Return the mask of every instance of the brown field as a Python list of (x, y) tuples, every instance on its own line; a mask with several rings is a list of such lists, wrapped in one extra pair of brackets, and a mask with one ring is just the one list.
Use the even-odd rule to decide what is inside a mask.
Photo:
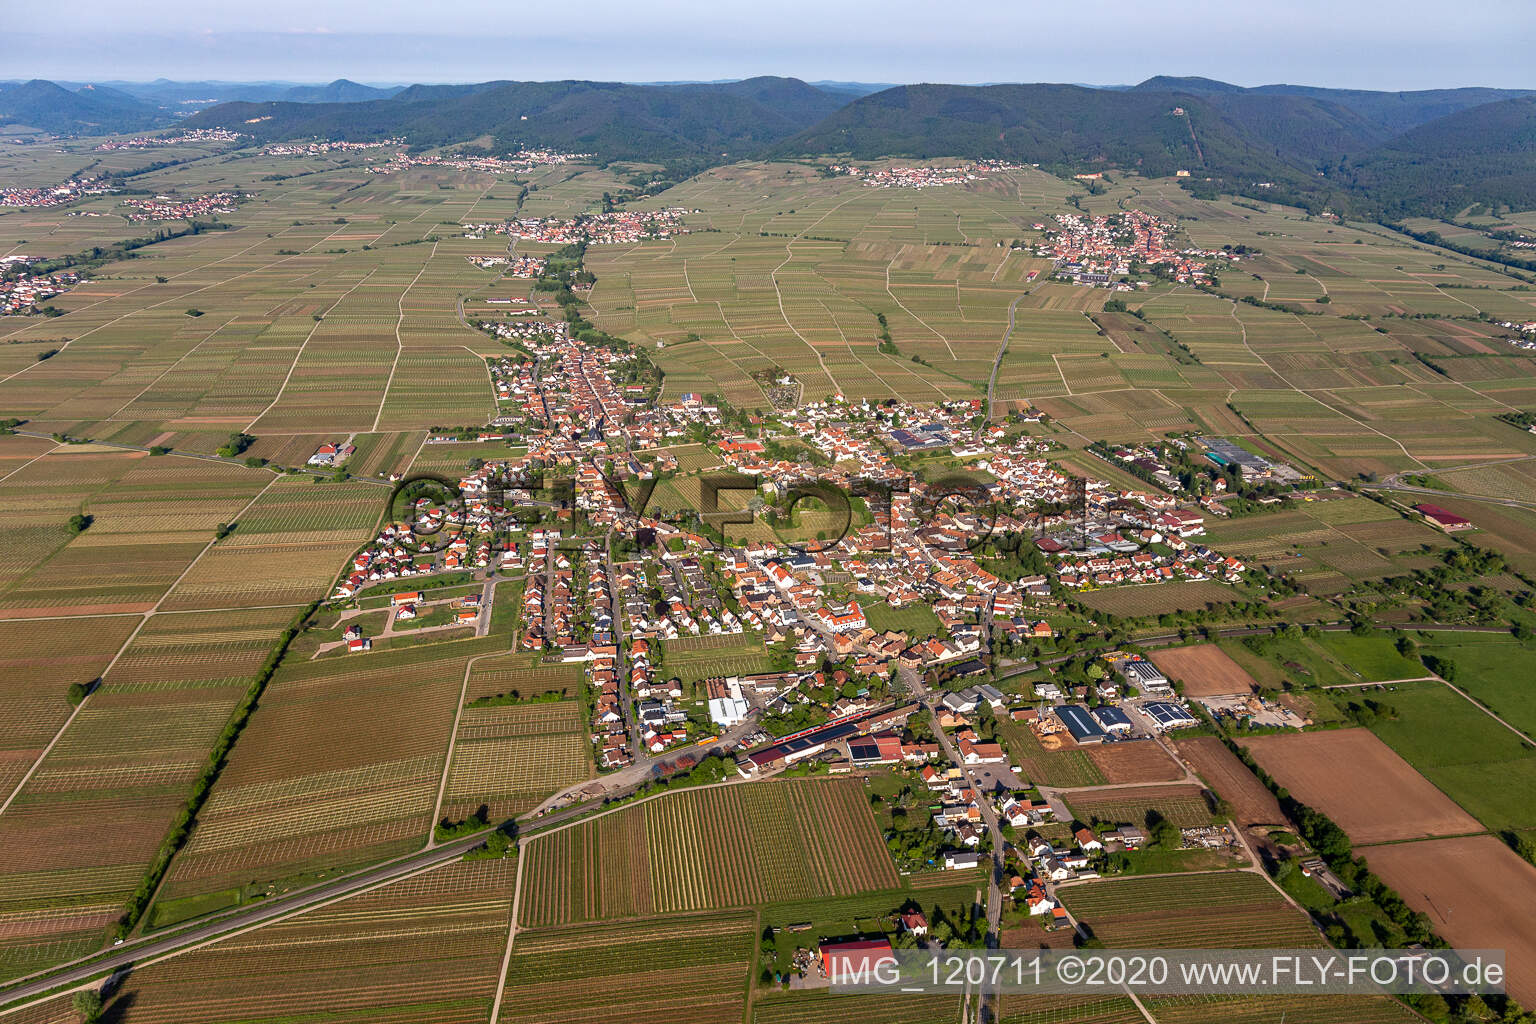
[(1150, 656), (1155, 665), (1171, 679), (1182, 682), (1186, 695), (1194, 697), (1252, 693), (1258, 688), (1252, 677), (1215, 644), (1199, 644), (1190, 646), (1160, 650)]
[(1357, 843), (1364, 844), (1478, 832), (1484, 828), (1369, 731), (1353, 728), (1328, 731), (1255, 737), (1245, 744), (1258, 763), (1296, 798), (1331, 817)]
[(1174, 611), (1208, 608), (1241, 599), (1242, 595), (1229, 585), (1208, 581), (1176, 582), (1107, 588), (1083, 593), (1078, 598), (1082, 603), (1101, 611), (1127, 616), (1152, 615)]
[(1180, 767), (1156, 741), (1119, 742), (1084, 748), (1087, 756), (1099, 770), (1107, 783), (1173, 781), (1183, 778), (1184, 773)]
[(1536, 905), (1536, 868), (1523, 860), (1495, 836), (1472, 836), (1378, 847), (1357, 851), (1367, 858), (1370, 867), (1412, 907), (1430, 915), (1435, 931), (1457, 948), (1503, 948), (1506, 952), (1510, 994), (1525, 1006), (1536, 1004), (1536, 918), (1529, 909)]
[(1231, 805), (1235, 820), (1242, 825), (1282, 823), (1285, 819), (1277, 800), (1249, 769), (1215, 737), (1201, 736), (1178, 740), (1177, 747), (1179, 754), (1188, 761), (1212, 789)]

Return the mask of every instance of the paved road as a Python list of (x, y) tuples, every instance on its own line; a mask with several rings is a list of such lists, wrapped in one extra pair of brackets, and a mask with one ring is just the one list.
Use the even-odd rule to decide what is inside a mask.
[(1394, 491), (1453, 499), (1467, 500), (1525, 510), (1536, 509), (1536, 502), (1451, 491), (1409, 485), (1398, 482), (1398, 477), (1392, 475), (1380, 484), (1372, 485), (1361, 485), (1360, 489), (1368, 491), (1390, 492)]
[[(133, 970), (164, 956), (281, 919), (457, 859), (484, 841), (489, 829), (476, 834), (437, 845), (399, 859), (371, 867), (246, 908), (225, 913), (209, 921), (171, 933), (132, 940), (101, 954), (75, 961), (24, 982), (0, 990), (0, 1016), (20, 1009), (20, 1005), (45, 993), (90, 981), (108, 974)], [(516, 819), (525, 837), (570, 824), (602, 806), (588, 802)], [(629, 794), (650, 778), (656, 763), (675, 757), (683, 751), (670, 751), (666, 758), (649, 759), (621, 780), (613, 775), (601, 780), (614, 784), (603, 796), (612, 800)], [(696, 756), (723, 751), (726, 744), (740, 737), (728, 734), (717, 743), (700, 749), (684, 748)], [(740, 725), (733, 733), (751, 730), (751, 722)]]

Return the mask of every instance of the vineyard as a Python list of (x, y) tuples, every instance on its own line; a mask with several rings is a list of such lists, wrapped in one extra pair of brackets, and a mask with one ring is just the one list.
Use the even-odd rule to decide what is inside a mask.
[(250, 606), (304, 603), (323, 595), (356, 547), (369, 536), (382, 513), (387, 492), (361, 483), (314, 483), (307, 479), (286, 478), (277, 480), (241, 518), (236, 529), (201, 557), (167, 597), (164, 609)]
[(752, 1024), (952, 1024), (960, 1018), (961, 1002), (959, 995), (936, 994), (920, 995), (897, 993), (835, 995), (820, 991), (759, 997), (753, 1007)]
[(443, 815), (456, 820), (465, 817), (481, 805), (487, 805), (493, 818), (499, 820), (529, 810), (550, 794), (591, 777), (594, 772), (581, 705), (574, 701), (463, 709), (448, 776)]
[[(470, 701), (483, 697), (515, 693), (526, 698), (554, 691), (574, 697), (578, 695), (583, 677), (582, 667), (574, 664), (538, 664), (535, 655), (519, 653), (497, 658), (482, 659), (471, 667), (466, 697)], [(498, 606), (502, 600), (511, 600), (512, 596), (503, 592), (498, 598)]]
[(742, 1019), (747, 978), (755, 953), (755, 934), (751, 914), (716, 914), (656, 918), (585, 926), (530, 929), (518, 932), (507, 972), (499, 1021), (505, 1024), (563, 1024), (574, 1019), (595, 1024), (670, 1024), (682, 1020), (704, 1024), (738, 1024)]
[(894, 888), (900, 885), (858, 784), (849, 780), (799, 780), (792, 782), (684, 790), (530, 841), (527, 851), (527, 888), (521, 904), (522, 923), (528, 927), (586, 920), (759, 904)]
[(1336, 1024), (1345, 1020), (1353, 1024), (1415, 1024), (1423, 1019), (1393, 998), (1377, 996), (1250, 995), (1235, 997), (1189, 995), (1174, 997), (1157, 997), (1146, 1000), (1159, 1024), (1207, 1024), (1215, 1019), (1227, 1024), (1272, 1024), (1283, 1019), (1290, 1024)]
[(130, 1024), (173, 1024), (254, 1019), (368, 1021), (432, 1020), (435, 1024), (482, 1024), (487, 1018), (507, 935), (515, 870), (514, 860), (455, 863), (132, 972), (108, 1009), (108, 1018)]
[(409, 849), (424, 842), (430, 825), (467, 658), (503, 641), (491, 638), (376, 653), (364, 660), (287, 661), (274, 677), (203, 810), (189, 842), (173, 866), (163, 895), (171, 899), (221, 889), (236, 883), (284, 878), (297, 872), (354, 863)]
[(1094, 935), (1110, 947), (1228, 948), (1303, 947), (1318, 945), (1320, 941), (1307, 918), (1258, 875), (1248, 872), (1218, 872), (1095, 881), (1062, 889), (1061, 896), (1069, 910), (1091, 928)]
[(1185, 785), (1143, 786), (1075, 792), (1066, 796), (1069, 806), (1077, 817), (1085, 821), (1099, 821), (1109, 824), (1143, 826), (1149, 813), (1154, 811), (1180, 827), (1196, 827), (1212, 824), (1213, 816), (1209, 806), (1197, 787)]
[(1032, 994), (1003, 995), (999, 1024), (1141, 1024), (1145, 1019), (1128, 998), (1064, 994), (1044, 995)]
[[(1083, 749), (1070, 745), (1063, 749), (1048, 750), (1027, 726), (1009, 719), (999, 721), (999, 733), (1014, 763), (1020, 766), (1023, 777), (1032, 783), (1067, 788), (1100, 785), (1107, 781), (1103, 773)], [(1063, 741), (1071, 744), (1069, 737)]]
[[(148, 610), (204, 550), (217, 524), (231, 519), (271, 480), (272, 475), (238, 466), (186, 459), (146, 458), (140, 453), (117, 451), (106, 454), (67, 452), (50, 454), (0, 485), (0, 510), (22, 530), (34, 519), (62, 524), (71, 512), (84, 510), (92, 516), (91, 529), (71, 536), (67, 531), (33, 539), (0, 576), (0, 610), (25, 615)], [(67, 487), (51, 480), (54, 473), (73, 469), (81, 474)]]
[[(81, 953), (99, 944), (159, 847), (174, 816), (244, 692), (293, 614), (292, 608), (218, 614), (163, 614), (151, 616), (0, 819), (0, 845), (8, 851), (0, 881), (0, 975), (46, 962), (53, 953)], [(109, 639), (121, 634), (116, 618), (103, 620)]]

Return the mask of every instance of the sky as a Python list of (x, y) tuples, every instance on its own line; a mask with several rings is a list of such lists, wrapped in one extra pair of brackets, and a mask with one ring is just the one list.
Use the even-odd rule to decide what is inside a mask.
[(1393, 90), (1473, 85), (1522, 88), (1536, 86), (1527, 46), (1536, 36), (1536, 4), (1528, 0), (1144, 0), (969, 0), (957, 4), (934, 0), (593, 0), (535, 4), (520, 0), (276, 0), (237, 4), (222, 0), (71, 0), (66, 8), (4, 0), (5, 31), (0, 34), (0, 79), (45, 78), (85, 81), (207, 80), (324, 82), (343, 77), (370, 83), (466, 82), (496, 79), (659, 81), (733, 79), (768, 73), (805, 79), (900, 83), (1061, 82), (1128, 85), (1156, 74), (1201, 75), (1249, 86), (1276, 82)]

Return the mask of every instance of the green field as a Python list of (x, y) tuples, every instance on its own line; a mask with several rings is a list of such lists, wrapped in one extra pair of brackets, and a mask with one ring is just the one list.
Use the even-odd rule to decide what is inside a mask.
[(1393, 692), (1372, 695), (1396, 711), (1396, 719), (1373, 724), (1372, 730), (1434, 784), (1491, 829), (1536, 827), (1536, 749), (1493, 719), (1475, 705), (1437, 681), (1399, 685)]

